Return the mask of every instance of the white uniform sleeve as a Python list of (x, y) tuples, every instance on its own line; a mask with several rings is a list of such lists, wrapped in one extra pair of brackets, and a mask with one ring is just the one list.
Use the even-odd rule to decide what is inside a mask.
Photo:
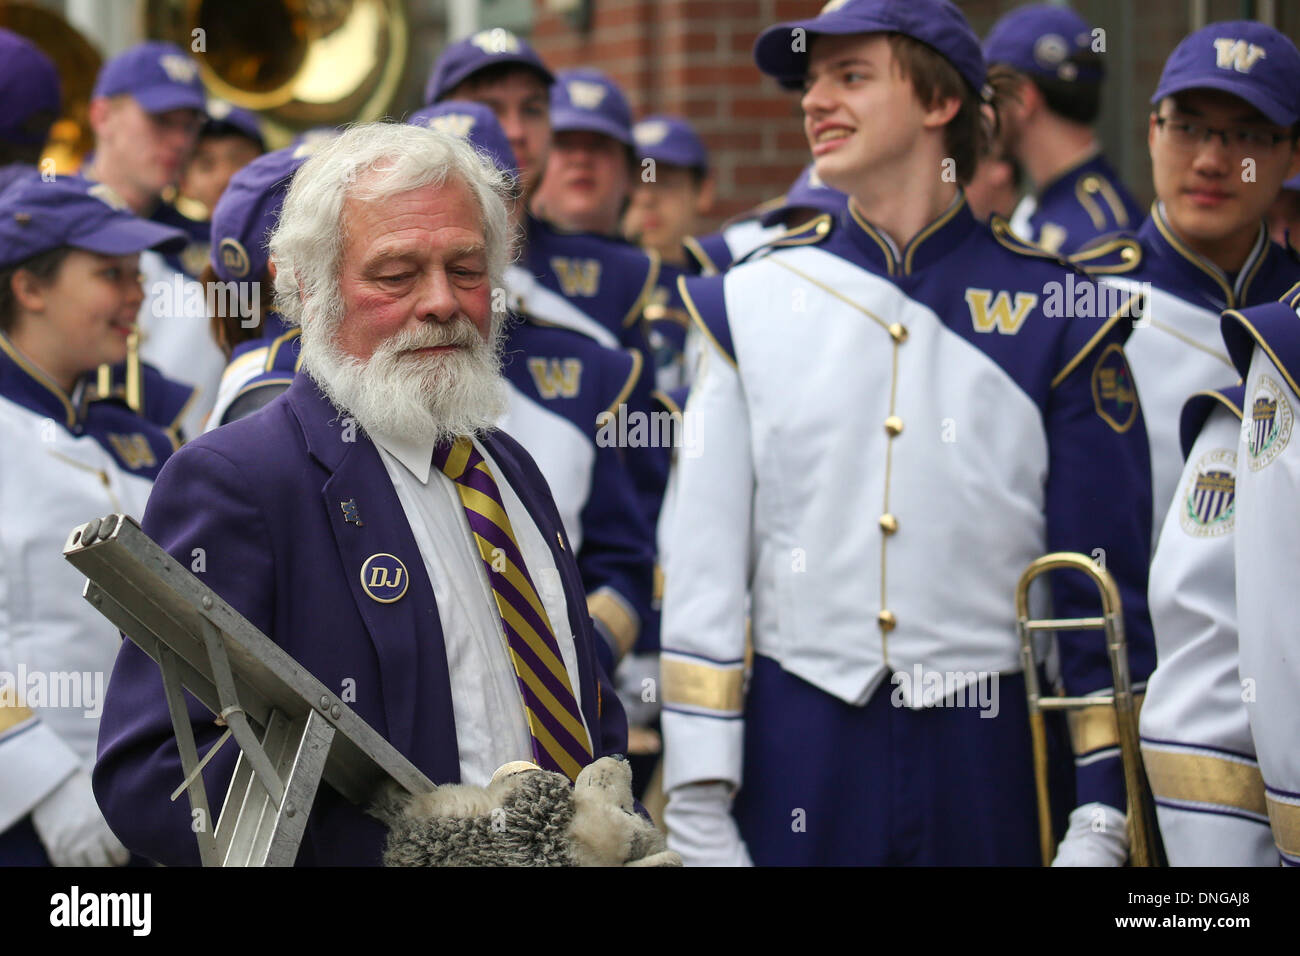
[[(23, 688), (17, 686), (19, 670), (13, 643), (14, 624), (10, 611), (11, 591), (15, 586), (12, 569), (6, 567), (6, 544), (0, 528), (0, 782), (0, 832), (4, 832), (52, 792), (81, 765), (75, 751), (22, 702)], [(5, 490), (0, 485), (0, 497)]]
[(1300, 592), (1295, 571), (1300, 567), (1300, 438), (1293, 432), (1300, 401), (1289, 377), (1256, 345), (1247, 376), (1237, 484), (1236, 581), (1240, 651), (1240, 671), (1259, 764), (1265, 785), (1269, 816), (1275, 842), (1289, 863), (1300, 864), (1300, 702)]
[(1168, 861), (1173, 866), (1258, 866), (1276, 863), (1264, 805), (1264, 793), (1239, 678), (1234, 557), (1234, 480), (1241, 420), (1225, 406), (1214, 408), (1192, 447), (1163, 526), (1150, 574), (1149, 597), (1159, 664), (1149, 680), (1141, 715), (1142, 748)]
[(662, 679), (665, 791), (687, 783), (718, 780), (740, 785), (743, 732), (743, 696), (746, 617), (754, 477), (750, 447), (749, 418), (739, 373), (729, 358), (712, 343), (707, 343), (684, 415), (694, 419), (694, 446), (680, 450), (675, 468), (673, 505), (664, 516), (664, 597), (662, 627)]

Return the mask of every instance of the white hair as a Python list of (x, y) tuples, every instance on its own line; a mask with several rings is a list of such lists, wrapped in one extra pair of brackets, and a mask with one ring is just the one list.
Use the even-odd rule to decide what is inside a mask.
[(270, 254), (276, 265), (275, 292), (276, 308), (287, 321), (306, 327), (320, 317), (331, 330), (342, 320), (338, 278), (347, 229), (342, 212), (347, 198), (374, 199), (428, 186), (442, 187), (449, 181), (465, 184), (481, 212), (489, 280), (494, 290), (503, 288), (505, 269), (512, 255), (513, 235), (506, 201), (511, 194), (511, 182), (464, 139), (435, 129), (394, 123), (371, 123), (351, 127), (337, 137), (320, 145), (294, 176), (276, 226), (269, 239)]
[[(339, 273), (348, 225), (342, 213), (347, 199), (378, 199), (425, 187), (461, 183), (471, 192), (480, 212), (493, 305), (497, 305), (512, 247), (512, 228), (504, 199), (510, 195), (510, 182), (462, 138), (432, 129), (392, 123), (375, 123), (353, 127), (320, 147), (296, 173), (268, 246), (277, 268), (275, 280), (276, 307), (286, 319), (300, 325), (303, 366), (337, 408), (352, 415), (365, 431), (375, 435), (437, 442), (492, 429), (507, 407), (506, 390), (499, 371), (504, 313), (494, 311), (489, 338), (485, 341), (467, 316), (445, 323), (426, 323), (386, 339), (364, 360), (345, 353), (336, 337), (344, 317)], [(426, 358), (413, 355), (414, 349), (456, 345), (456, 351)]]

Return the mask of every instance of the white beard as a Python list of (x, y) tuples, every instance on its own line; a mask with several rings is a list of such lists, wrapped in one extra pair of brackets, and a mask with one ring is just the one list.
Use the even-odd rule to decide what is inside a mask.
[[(494, 316), (488, 342), (465, 317), (446, 325), (430, 322), (416, 329), (394, 335), (376, 348), (369, 360), (360, 360), (339, 349), (335, 335), (337, 324), (325, 332), (308, 328), (315, 324), (327, 325), (328, 321), (305, 324), (301, 338), (303, 367), (339, 411), (352, 417), (370, 435), (387, 436), (404, 441), (437, 444), (464, 436), (478, 436), (493, 429), (508, 408), (508, 396), (500, 370), (503, 316)], [(405, 354), (416, 348), (461, 345), (455, 352), (429, 356)]]

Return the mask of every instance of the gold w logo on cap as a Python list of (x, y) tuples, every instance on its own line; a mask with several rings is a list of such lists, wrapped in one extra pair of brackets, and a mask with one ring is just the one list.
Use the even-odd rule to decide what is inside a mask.
[(1240, 73), (1249, 73), (1257, 61), (1266, 57), (1265, 49), (1241, 39), (1229, 38), (1218, 38), (1213, 41), (1216, 52), (1216, 66), (1221, 69), (1232, 69)]
[(476, 121), (472, 115), (463, 113), (449, 113), (429, 119), (427, 124), (430, 128), (459, 137), (463, 139), (468, 139)]
[(185, 56), (174, 54), (164, 54), (159, 61), (161, 66), (171, 80), (180, 83), (192, 83), (197, 75), (198, 66), (194, 61)]
[(582, 109), (593, 110), (597, 109), (607, 93), (607, 88), (598, 83), (579, 80), (571, 80), (566, 83), (566, 88), (572, 103)]

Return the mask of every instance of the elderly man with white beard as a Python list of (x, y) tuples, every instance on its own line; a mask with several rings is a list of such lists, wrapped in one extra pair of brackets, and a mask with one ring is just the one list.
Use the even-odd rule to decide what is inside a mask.
[[(502, 316), (491, 309), (511, 248), (503, 178), (458, 137), (394, 123), (356, 127), (320, 149), (297, 173), (272, 240), (278, 310), (301, 326), (302, 370), (286, 393), (260, 411), (187, 444), (160, 474), (143, 521), (144, 530), (348, 703), (435, 783), (486, 784), (498, 766), (523, 759), (574, 778), (593, 759), (625, 749), (626, 719), (597, 658), (582, 583), (548, 488), (527, 452), (492, 426), (504, 409), (498, 356)], [(129, 848), (167, 865), (198, 862), (191, 815), (184, 803), (167, 798), (183, 777), (156, 665), (128, 641), (113, 672), (102, 722), (94, 791), (110, 825)], [(297, 863), (371, 865), (380, 862), (384, 828), (325, 786), (312, 811)], [(237, 751), (227, 746), (203, 770), (208, 794), (224, 794)], [(191, 701), (191, 719), (201, 753), (221, 734), (204, 708)]]

